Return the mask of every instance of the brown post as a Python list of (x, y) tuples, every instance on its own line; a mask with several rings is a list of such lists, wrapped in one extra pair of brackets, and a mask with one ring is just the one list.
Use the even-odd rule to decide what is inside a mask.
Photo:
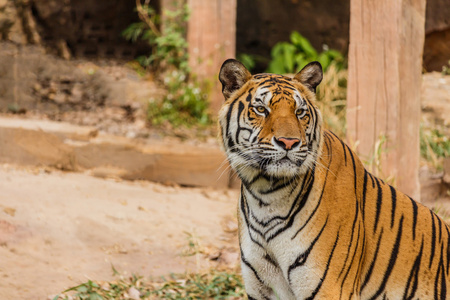
[(234, 58), (235, 54), (236, 14), (236, 10), (237, 0), (187, 0), (190, 11), (190, 17), (188, 23), (187, 39), (189, 46), (189, 62), (193, 72), (202, 80), (207, 80), (211, 86), (210, 100), (211, 98), (211, 109), (214, 113), (218, 111), (223, 101), (223, 97), (221, 93), (221, 87), (218, 81), (218, 74), (221, 64), (228, 58)]
[[(391, 178), (399, 189), (415, 199), (420, 200), (420, 187), (418, 177), (420, 151), (419, 147), (420, 97), (422, 58), (424, 40), (425, 8), (426, 0), (351, 0), (349, 67), (347, 121), (347, 137), (350, 144), (354, 145), (364, 161), (380, 161), (379, 167), (372, 166), (372, 171), (384, 179)], [(377, 148), (384, 137), (386, 142)], [(376, 155), (376, 148), (381, 151), (381, 155)]]

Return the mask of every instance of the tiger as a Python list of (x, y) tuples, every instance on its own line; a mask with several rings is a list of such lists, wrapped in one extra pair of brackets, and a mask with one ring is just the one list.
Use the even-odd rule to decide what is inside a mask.
[(367, 171), (353, 150), (331, 131), (323, 129), (322, 116), (316, 105), (316, 89), (324, 75), (319, 62), (311, 62), (293, 77), (264, 73), (252, 75), (243, 64), (234, 59), (228, 59), (222, 65), (219, 76), (225, 101), (218, 114), (219, 138), (229, 163), (241, 180), (240, 195), (238, 202), (238, 221), (241, 271), (248, 299), (448, 299), (450, 251), (449, 243), (450, 239), (449, 226), (429, 209)]

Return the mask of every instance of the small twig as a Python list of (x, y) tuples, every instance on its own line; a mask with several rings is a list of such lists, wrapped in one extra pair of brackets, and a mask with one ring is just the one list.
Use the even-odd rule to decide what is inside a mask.
[[(160, 36), (160, 32), (157, 27), (149, 17), (143, 7), (141, 3), (141, 0), (136, 0), (136, 6), (139, 17), (144, 23), (148, 25), (150, 29), (154, 32), (155, 35)], [(148, 6), (150, 2), (150, 0), (145, 0), (145, 5)]]

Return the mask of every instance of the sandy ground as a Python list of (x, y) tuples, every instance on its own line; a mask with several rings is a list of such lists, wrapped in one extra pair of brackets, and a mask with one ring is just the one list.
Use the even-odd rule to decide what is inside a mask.
[[(213, 267), (236, 267), (238, 263), (237, 226), (235, 216), (238, 191), (178, 187), (140, 181), (131, 182), (97, 178), (83, 173), (68, 173), (42, 168), (20, 168), (9, 165), (0, 165), (0, 299), (48, 299), (68, 288), (89, 280), (113, 280), (112, 265), (124, 275), (137, 274), (148, 277), (155, 277), (172, 273), (196, 272)], [(422, 179), (422, 195), (423, 203), (436, 209), (448, 219), (450, 215), (450, 202), (448, 197), (440, 198), (439, 193), (441, 179), (425, 174)], [(188, 246), (188, 235), (194, 236), (194, 241), (199, 243), (200, 254), (192, 256), (184, 255), (191, 250)]]
[(211, 252), (229, 251), (224, 256), (227, 264), (235, 264), (238, 259), (234, 234), (235, 226), (234, 220), (238, 192), (233, 190), (197, 189), (165, 186), (147, 182), (132, 182), (108, 180), (77, 173), (49, 172), (43, 169), (20, 169), (6, 165), (0, 165), (0, 299), (46, 299), (70, 287), (90, 279), (107, 280), (113, 278), (111, 265), (124, 274), (139, 274), (145, 276), (157, 276), (174, 272), (197, 271), (201, 268), (207, 268), (212, 263), (206, 255), (196, 256), (183, 256), (188, 249), (188, 234), (194, 235), (203, 247)]

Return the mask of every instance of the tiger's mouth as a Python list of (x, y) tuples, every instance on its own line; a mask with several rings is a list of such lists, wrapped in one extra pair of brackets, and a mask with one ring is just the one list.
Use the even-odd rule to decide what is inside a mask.
[(270, 176), (277, 177), (289, 177), (298, 176), (300, 169), (303, 165), (306, 159), (307, 158), (295, 158), (289, 157), (288, 152), (279, 158), (273, 158), (260, 161), (259, 167), (262, 172)]

